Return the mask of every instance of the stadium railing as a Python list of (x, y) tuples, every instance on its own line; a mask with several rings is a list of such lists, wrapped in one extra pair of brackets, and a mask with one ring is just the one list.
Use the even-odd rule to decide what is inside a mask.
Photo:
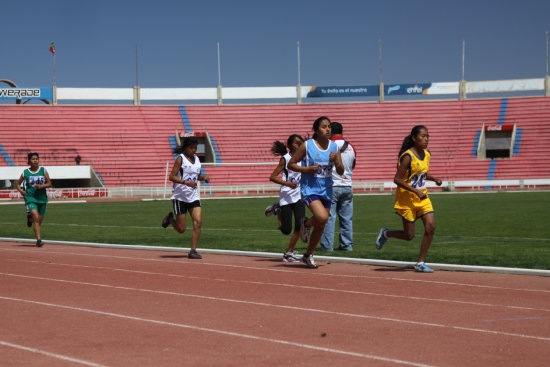
[[(48, 194), (51, 199), (135, 199), (169, 199), (172, 193), (172, 186), (164, 187), (120, 187), (106, 188), (102, 187), (49, 189)], [(517, 190), (550, 190), (550, 178), (547, 179), (529, 179), (495, 180), (449, 181), (443, 181), (442, 186), (438, 187), (432, 181), (426, 185), (433, 191), (445, 191), (452, 192), (469, 191), (473, 192)], [(273, 184), (263, 185), (230, 185), (212, 186), (200, 185), (199, 188), (202, 198), (219, 197), (232, 197), (241, 196), (250, 197), (257, 196), (274, 197), (278, 196), (279, 185)], [(392, 182), (359, 182), (353, 184), (354, 193), (359, 194), (366, 193), (370, 194), (385, 193), (392, 193), (398, 187)], [(21, 195), (15, 190), (0, 190), (0, 200), (22, 200)]]

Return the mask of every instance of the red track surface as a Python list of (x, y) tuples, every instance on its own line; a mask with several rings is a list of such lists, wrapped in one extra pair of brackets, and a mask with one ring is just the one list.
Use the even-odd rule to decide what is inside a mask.
[(42, 248), (20, 243), (0, 243), (0, 366), (275, 366), (388, 366), (401, 365), (461, 366), (547, 366), (550, 359), (550, 279), (541, 277), (437, 271), (433, 274), (418, 274), (408, 270), (323, 262), (317, 271), (271, 259), (204, 254), (204, 260), (189, 260), (180, 253), (107, 249), (46, 245)]

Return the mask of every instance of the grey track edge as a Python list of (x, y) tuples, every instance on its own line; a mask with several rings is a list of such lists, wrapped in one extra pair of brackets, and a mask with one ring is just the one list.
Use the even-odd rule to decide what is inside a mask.
[[(550, 277), (550, 270), (519, 268), (496, 267), (448, 264), (429, 263), (429, 266), (435, 270), (474, 272), (525, 275), (545, 276)], [(64, 245), (90, 247), (123, 249), (136, 250), (147, 250), (173, 252), (188, 252), (189, 248), (174, 247), (110, 244), (87, 242), (44, 240), (45, 245)], [(410, 262), (383, 260), (326, 256), (315, 254), (316, 260), (320, 260), (328, 262), (337, 262), (366, 265), (403, 268), (413, 268), (415, 263)], [(201, 253), (226, 255), (243, 256), (274, 258), (282, 258), (282, 253), (257, 252), (249, 251), (224, 250), (200, 248)], [(0, 241), (13, 242), (36, 243), (35, 239), (10, 238), (0, 237)]]

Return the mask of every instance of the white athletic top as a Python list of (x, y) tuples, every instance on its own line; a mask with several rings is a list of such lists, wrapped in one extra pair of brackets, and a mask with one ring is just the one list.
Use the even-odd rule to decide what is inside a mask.
[[(355, 150), (350, 142), (346, 149), (341, 153), (341, 157), (344, 168), (344, 173), (341, 177), (336, 171), (336, 167), (334, 167), (332, 172), (333, 182), (333, 186), (352, 186), (352, 170), (353, 164), (356, 158)], [(345, 143), (345, 140), (341, 138), (338, 138), (333, 141), (337, 144), (339, 151)]]
[[(183, 153), (178, 156), (182, 158), (182, 163), (179, 171), (177, 177), (186, 181), (191, 181), (198, 182), (198, 177), (201, 171), (201, 164), (199, 159), (195, 154), (194, 159), (194, 163), (190, 163)], [(187, 185), (173, 182), (173, 193), (170, 200), (177, 200), (190, 203), (200, 199), (198, 187), (192, 188)]]
[[(282, 172), (282, 179), (288, 182), (295, 182), (299, 185), (294, 189), (287, 186), (281, 185), (280, 192), (280, 197), (279, 204), (281, 206), (295, 203), (301, 199), (300, 186), (300, 181), (301, 173), (293, 171), (288, 168), (288, 164), (292, 156), (288, 153), (282, 157), (285, 161), (285, 167)], [(301, 162), (296, 163), (301, 167)]]

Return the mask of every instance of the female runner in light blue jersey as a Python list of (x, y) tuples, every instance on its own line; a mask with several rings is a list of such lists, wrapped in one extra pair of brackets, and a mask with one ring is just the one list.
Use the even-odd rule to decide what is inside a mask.
[[(313, 252), (318, 244), (324, 231), (324, 227), (328, 219), (332, 196), (332, 169), (334, 165), (338, 174), (343, 175), (344, 169), (339, 150), (335, 142), (331, 141), (331, 132), (330, 121), (328, 117), (322, 116), (315, 120), (313, 127), (314, 134), (312, 139), (306, 141), (291, 158), (288, 165), (290, 169), (301, 173), (301, 197), (312, 213), (314, 217), (302, 219), (301, 232), (302, 240), (307, 241), (309, 237), (308, 249), (301, 260), (310, 268), (318, 268), (313, 258)], [(309, 232), (311, 226), (315, 227), (310, 237)], [(298, 165), (301, 160), (302, 164)]]

